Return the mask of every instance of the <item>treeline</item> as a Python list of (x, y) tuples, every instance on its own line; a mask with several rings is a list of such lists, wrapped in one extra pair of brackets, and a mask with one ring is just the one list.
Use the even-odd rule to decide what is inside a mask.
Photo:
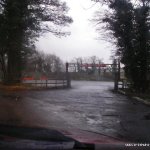
[(112, 81), (114, 78), (113, 68), (108, 65), (104, 64), (103, 60), (100, 58), (96, 56), (90, 56), (88, 57), (82, 57), (74, 58), (71, 62), (70, 70), (71, 78), (75, 80), (83, 80), (106, 81)]
[(143, 92), (148, 92), (150, 88), (150, 1), (148, 0), (106, 0), (104, 1), (100, 0), (96, 0), (96, 2), (107, 5), (107, 9), (103, 15), (101, 12), (97, 11), (94, 19), (92, 20), (96, 21), (97, 25), (97, 31), (101, 34), (102, 32), (105, 33), (105, 38), (109, 39), (109, 41), (113, 42), (116, 46), (115, 54), (121, 61), (124, 65), (125, 74), (127, 78), (131, 83), (132, 87), (131, 88), (135, 91), (145, 93)]
[[(71, 71), (82, 73), (80, 72), (86, 72), (90, 74), (95, 74), (93, 73), (97, 70), (96, 65), (97, 64), (103, 64), (103, 63), (102, 59), (96, 56), (91, 56), (87, 57), (81, 57), (75, 58), (70, 62), (74, 64), (75, 65), (72, 65), (74, 69), (74, 70)], [(90, 67), (86, 67), (85, 68), (86, 64), (90, 64), (92, 66)]]
[(27, 60), (26, 61), (22, 76), (25, 77), (31, 77), (38, 78), (38, 79), (42, 77), (44, 77), (48, 78), (52, 76), (53, 75), (55, 76), (63, 72), (65, 72), (65, 65), (61, 59), (57, 56), (53, 54), (49, 54), (45, 53), (42, 51), (35, 51), (31, 54), (33, 55), (28, 56)]

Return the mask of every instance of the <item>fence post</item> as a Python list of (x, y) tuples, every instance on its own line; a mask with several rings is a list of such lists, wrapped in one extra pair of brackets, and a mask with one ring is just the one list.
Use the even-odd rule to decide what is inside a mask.
[(38, 86), (36, 77), (35, 80), (35, 86)]
[(46, 89), (48, 86), (47, 83), (48, 85), (48, 80), (46, 78)]
[(55, 86), (57, 89), (57, 79), (55, 79)]
[(124, 89), (124, 80), (122, 80), (122, 89)]
[(71, 86), (71, 82), (69, 73), (68, 69), (69, 67), (69, 63), (67, 61), (66, 66), (66, 75), (67, 83), (67, 87), (70, 88)]
[(63, 81), (63, 88), (65, 87), (64, 83), (65, 85), (64, 80), (64, 78)]
[(117, 64), (118, 68), (118, 81), (120, 81), (120, 69), (121, 71), (120, 63), (120, 59), (118, 59), (118, 66)]

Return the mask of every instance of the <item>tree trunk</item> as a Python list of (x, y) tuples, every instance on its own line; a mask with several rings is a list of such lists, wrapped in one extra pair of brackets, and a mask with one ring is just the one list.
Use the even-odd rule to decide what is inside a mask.
[(7, 73), (4, 80), (4, 84), (10, 85), (20, 83), (21, 81), (21, 59), (18, 51), (9, 51), (8, 54), (7, 70)]
[(6, 76), (6, 66), (5, 61), (4, 54), (0, 54), (0, 61), (1, 73), (1, 75), (2, 73), (1, 78), (3, 82)]

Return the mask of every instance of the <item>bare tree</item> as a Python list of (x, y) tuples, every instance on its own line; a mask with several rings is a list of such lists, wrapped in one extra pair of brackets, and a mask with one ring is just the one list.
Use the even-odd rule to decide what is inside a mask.
[(48, 77), (49, 76), (53, 73), (57, 74), (64, 71), (64, 64), (62, 60), (57, 56), (53, 54), (47, 54), (41, 51), (36, 51), (32, 54), (33, 55), (29, 57), (27, 63), (26, 62), (26, 67), (24, 71), (24, 75), (39, 73), (39, 74), (44, 75)]

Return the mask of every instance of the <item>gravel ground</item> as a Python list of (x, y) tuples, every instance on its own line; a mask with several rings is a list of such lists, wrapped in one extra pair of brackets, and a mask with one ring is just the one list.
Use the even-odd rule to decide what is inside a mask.
[(104, 82), (82, 81), (72, 81), (72, 89), (64, 89), (36, 91), (27, 91), (0, 93), (0, 123), (3, 124), (19, 125), (24, 126), (39, 126), (57, 129), (78, 129), (100, 133), (133, 141), (140, 142), (150, 142), (150, 107), (143, 104), (135, 100), (133, 100), (125, 96), (110, 92), (113, 87), (113, 82)]

